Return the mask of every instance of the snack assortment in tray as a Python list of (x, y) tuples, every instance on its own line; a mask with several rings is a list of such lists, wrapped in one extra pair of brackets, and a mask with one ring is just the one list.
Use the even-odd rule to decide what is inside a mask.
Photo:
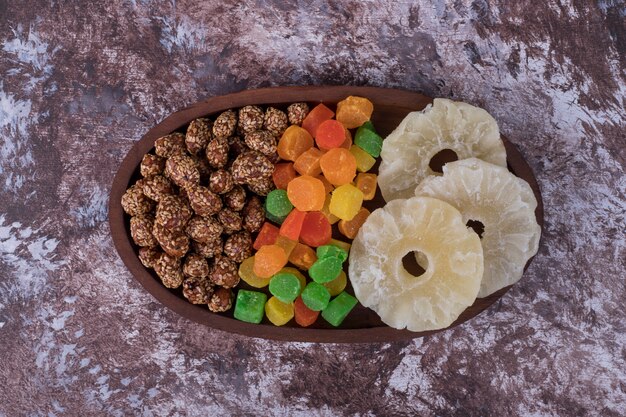
[[(204, 305), (215, 314), (232, 310), (233, 318), (250, 323), (268, 322), (278, 327), (292, 322), (303, 328), (322, 322), (339, 327), (359, 303), (374, 310), (388, 326), (418, 331), (448, 327), (478, 296), (483, 297), (520, 279), (525, 262), (536, 252), (540, 230), (534, 217), (535, 197), (526, 183), (506, 170), (506, 154), (496, 122), (484, 110), (462, 103), (439, 99), (422, 111), (410, 113), (384, 141), (370, 119), (375, 110), (373, 103), (365, 97), (349, 96), (332, 106), (300, 102), (278, 107), (249, 105), (191, 121), (184, 132), (174, 132), (156, 140), (153, 151), (145, 155), (139, 167), (140, 178), (129, 186), (120, 203), (129, 218), (128, 227), (142, 265), (153, 270), (166, 288), (179, 289), (190, 303)], [(431, 169), (430, 160), (441, 150), (453, 151), (461, 160), (444, 165), (443, 176)], [(418, 277), (407, 272), (401, 260), (409, 253), (425, 271)], [(379, 185), (388, 205), (364, 207), (374, 199)], [(479, 222), (485, 226), (481, 236), (468, 226)], [(379, 157), (382, 162), (377, 173), (374, 168)]]

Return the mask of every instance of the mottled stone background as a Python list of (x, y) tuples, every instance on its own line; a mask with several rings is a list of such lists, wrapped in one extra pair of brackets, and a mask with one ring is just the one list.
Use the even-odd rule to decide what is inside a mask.
[[(285, 2), (278, 0), (204, 2), (152, 0), (66, 1), (0, 0), (0, 416), (177, 415), (280, 415), (291, 416), (370, 415), (617, 416), (626, 414), (626, 179), (624, 173), (626, 154), (626, 6), (622, 0), (571, 1), (438, 0), (433, 3), (393, 1), (330, 2)], [(484, 314), (450, 331), (408, 343), (349, 345), (284, 343), (250, 339), (212, 330), (181, 318), (160, 305), (135, 282), (114, 251), (107, 224), (107, 202), (111, 181), (125, 153), (146, 131), (170, 113), (207, 97), (254, 87), (305, 84), (345, 84), (395, 87), (463, 100), (487, 108), (534, 168), (545, 198), (546, 226), (539, 254), (521, 282)]]

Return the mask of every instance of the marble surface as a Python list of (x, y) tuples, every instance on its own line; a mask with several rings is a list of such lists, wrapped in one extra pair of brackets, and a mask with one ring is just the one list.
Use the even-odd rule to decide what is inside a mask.
[[(0, 0), (0, 416), (253, 415), (317, 416), (430, 415), (618, 416), (626, 414), (626, 196), (625, 158), (626, 154), (626, 6), (622, 0), (544, 2), (468, 0), (353, 2), (284, 2), (277, 0), (204, 2), (151, 0), (71, 1)], [(207, 97), (254, 87), (304, 84), (345, 84), (395, 87), (467, 101), (491, 112), (534, 169), (544, 196), (546, 226), (538, 255), (523, 279), (496, 304), (478, 317), (450, 331), (404, 343), (350, 345), (283, 343), (250, 339), (210, 329), (183, 319), (160, 305), (135, 282), (114, 251), (107, 223), (107, 201), (111, 181), (125, 153), (146, 131), (170, 113)]]

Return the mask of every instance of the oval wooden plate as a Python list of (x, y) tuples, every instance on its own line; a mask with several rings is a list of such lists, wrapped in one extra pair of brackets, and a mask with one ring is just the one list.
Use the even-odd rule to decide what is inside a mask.
[[(163, 286), (154, 272), (143, 267), (136, 254), (137, 248), (131, 241), (128, 227), (129, 219), (122, 210), (120, 202), (123, 194), (130, 184), (139, 178), (138, 167), (143, 156), (152, 149), (156, 139), (177, 130), (184, 132), (184, 128), (195, 118), (212, 115), (221, 111), (250, 104), (271, 105), (282, 107), (294, 102), (305, 101), (311, 104), (322, 102), (334, 109), (335, 103), (350, 95), (365, 96), (374, 103), (375, 108), (372, 121), (383, 138), (391, 132), (409, 112), (423, 109), (432, 99), (419, 93), (383, 88), (338, 86), (283, 87), (249, 90), (208, 99), (171, 115), (149, 131), (129, 152), (123, 161), (114, 179), (109, 202), (109, 222), (114, 244), (124, 263), (141, 285), (159, 301), (182, 316), (214, 328), (247, 336), (289, 341), (350, 343), (367, 342), (385, 342), (410, 339), (438, 332), (436, 331), (418, 333), (393, 329), (383, 324), (377, 314), (359, 304), (339, 328), (333, 328), (321, 318), (310, 328), (302, 328), (291, 322), (282, 327), (277, 327), (266, 321), (259, 325), (245, 323), (232, 318), (232, 311), (222, 314), (212, 313), (204, 306), (190, 304), (183, 296), (181, 290), (170, 290)], [(514, 145), (503, 137), (510, 171), (527, 181), (533, 189), (538, 202), (536, 213), (538, 223), (543, 229), (543, 207), (538, 185), (532, 171)], [(501, 297), (511, 287), (507, 287), (485, 298), (476, 300), (450, 327), (464, 322), (480, 313)], [(369, 203), (368, 208), (373, 209), (384, 204), (379, 192), (376, 199)]]

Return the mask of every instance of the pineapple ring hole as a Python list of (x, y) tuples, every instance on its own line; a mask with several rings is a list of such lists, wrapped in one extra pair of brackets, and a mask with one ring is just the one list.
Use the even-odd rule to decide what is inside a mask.
[(478, 234), (479, 238), (482, 239), (484, 233), (485, 227), (483, 223), (480, 221), (471, 219), (467, 221), (466, 226), (474, 230), (474, 232)]
[(426, 256), (423, 252), (417, 251), (406, 253), (406, 255), (402, 258), (402, 264), (406, 272), (415, 277), (419, 277), (425, 273), (428, 267), (428, 260)]
[(434, 155), (431, 159), (429, 164), (429, 168), (433, 171), (439, 173), (443, 173), (442, 167), (447, 163), (459, 160), (457, 153), (450, 149), (443, 149)]

